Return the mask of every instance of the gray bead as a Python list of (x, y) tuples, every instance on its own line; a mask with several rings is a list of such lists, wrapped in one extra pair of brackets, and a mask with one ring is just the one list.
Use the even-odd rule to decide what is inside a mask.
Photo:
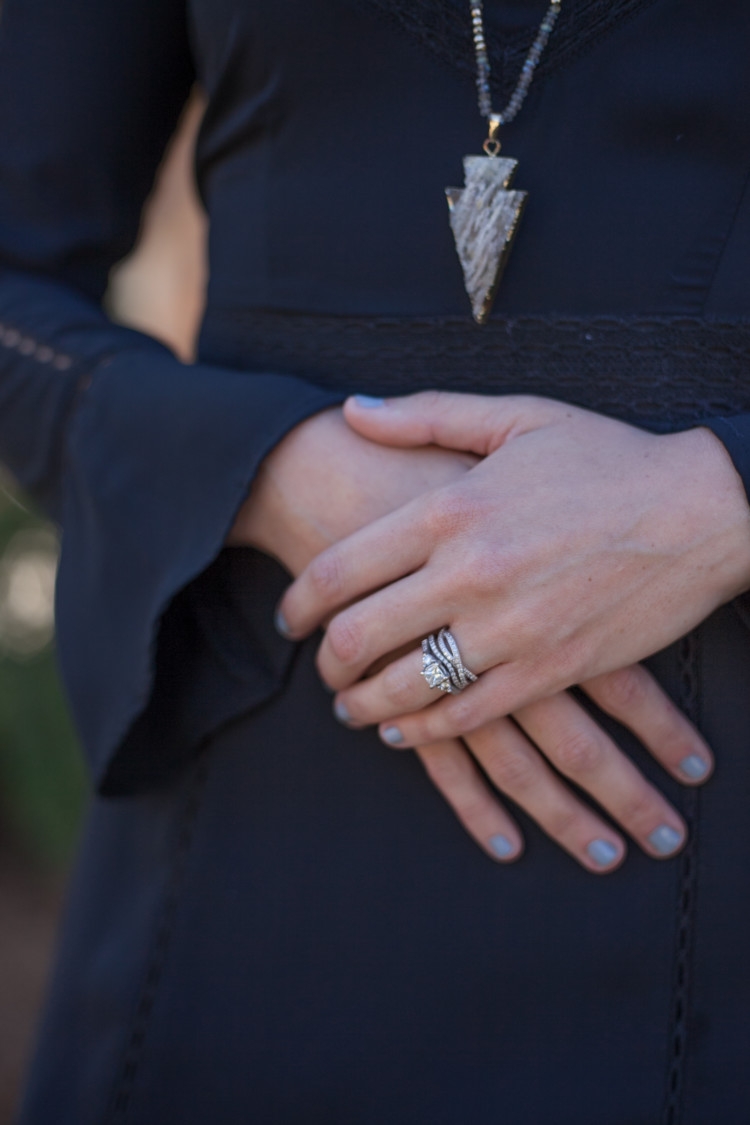
[[(550, 5), (540, 25), (534, 41), (524, 62), (516, 88), (502, 113), (498, 117), (501, 124), (509, 122), (517, 115), (524, 101), (533, 77), (534, 71), (542, 55), (560, 10), (561, 0), (551, 0)], [(488, 117), (493, 115), (489, 83), (483, 80), (490, 75), (490, 67), (487, 55), (483, 18), (483, 4), (474, 0), (470, 0), (470, 8), (477, 69), (477, 83), (479, 94), (479, 108), (481, 116)]]

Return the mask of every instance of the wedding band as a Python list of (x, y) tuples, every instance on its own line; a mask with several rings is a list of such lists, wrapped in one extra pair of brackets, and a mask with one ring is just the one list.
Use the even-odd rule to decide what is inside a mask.
[(422, 640), (422, 670), (420, 674), (424, 677), (430, 688), (450, 693), (458, 693), (477, 680), (477, 676), (464, 665), (456, 641), (449, 629), (445, 627), (438, 632), (437, 637), (433, 634)]

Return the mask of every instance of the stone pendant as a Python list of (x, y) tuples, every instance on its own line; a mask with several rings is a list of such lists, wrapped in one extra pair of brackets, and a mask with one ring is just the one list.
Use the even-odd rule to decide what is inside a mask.
[(477, 155), (464, 157), (465, 188), (445, 188), (450, 210), (450, 221), (474, 318), (480, 325), (487, 320), (527, 198), (526, 192), (509, 189), (518, 161), (509, 158)]

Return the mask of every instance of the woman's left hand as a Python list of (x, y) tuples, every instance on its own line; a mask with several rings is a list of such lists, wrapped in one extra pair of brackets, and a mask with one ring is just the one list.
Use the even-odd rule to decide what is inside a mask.
[[(280, 608), (291, 636), (303, 637), (334, 612), (317, 658), (322, 678), (340, 693), (337, 703), (357, 724), (382, 723), (381, 736), (400, 747), (422, 745), (460, 735), (576, 684), (635, 663), (673, 642), (750, 584), (750, 511), (740, 480), (725, 449), (710, 431), (699, 428), (671, 435), (653, 435), (623, 423), (558, 402), (522, 396), (493, 397), (428, 392), (368, 407), (350, 399), (345, 408), (346, 421), (362, 435), (386, 445), (435, 445), (477, 453), (484, 459), (459, 480), (415, 500), (321, 553), (287, 591)], [(367, 680), (361, 679), (374, 662), (445, 625), (451, 627), (466, 666), (479, 675), (478, 682), (437, 702), (421, 676), (422, 652), (415, 648)]]

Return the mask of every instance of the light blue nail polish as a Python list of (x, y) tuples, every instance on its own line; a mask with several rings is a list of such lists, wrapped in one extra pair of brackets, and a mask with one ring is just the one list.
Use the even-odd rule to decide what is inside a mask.
[(396, 727), (386, 727), (381, 733), (381, 737), (388, 743), (392, 745), (397, 745), (403, 741), (403, 736), (400, 730)]
[(287, 622), (280, 608), (275, 611), (274, 623), (277, 630), (285, 639), (292, 639)]
[(354, 395), (354, 400), (359, 407), (367, 409), (372, 409), (382, 407), (385, 401), (383, 398), (370, 396), (361, 394)]
[(608, 867), (615, 861), (618, 856), (618, 850), (611, 842), (601, 839), (595, 839), (588, 844), (586, 850), (590, 858), (600, 867)]
[(334, 705), (334, 714), (339, 721), (345, 724), (351, 723), (351, 715), (343, 702), (337, 700)]
[(648, 839), (654, 850), (660, 854), (665, 856), (674, 852), (679, 848), (683, 841), (683, 837), (681, 833), (669, 825), (661, 825), (654, 830), (649, 834)]
[(679, 764), (678, 769), (684, 776), (691, 780), (699, 780), (706, 776), (709, 768), (706, 762), (697, 755), (691, 754), (684, 758)]
[(508, 838), (501, 834), (491, 836), (488, 842), (490, 848), (497, 858), (502, 859), (508, 858), (515, 850), (514, 846)]

